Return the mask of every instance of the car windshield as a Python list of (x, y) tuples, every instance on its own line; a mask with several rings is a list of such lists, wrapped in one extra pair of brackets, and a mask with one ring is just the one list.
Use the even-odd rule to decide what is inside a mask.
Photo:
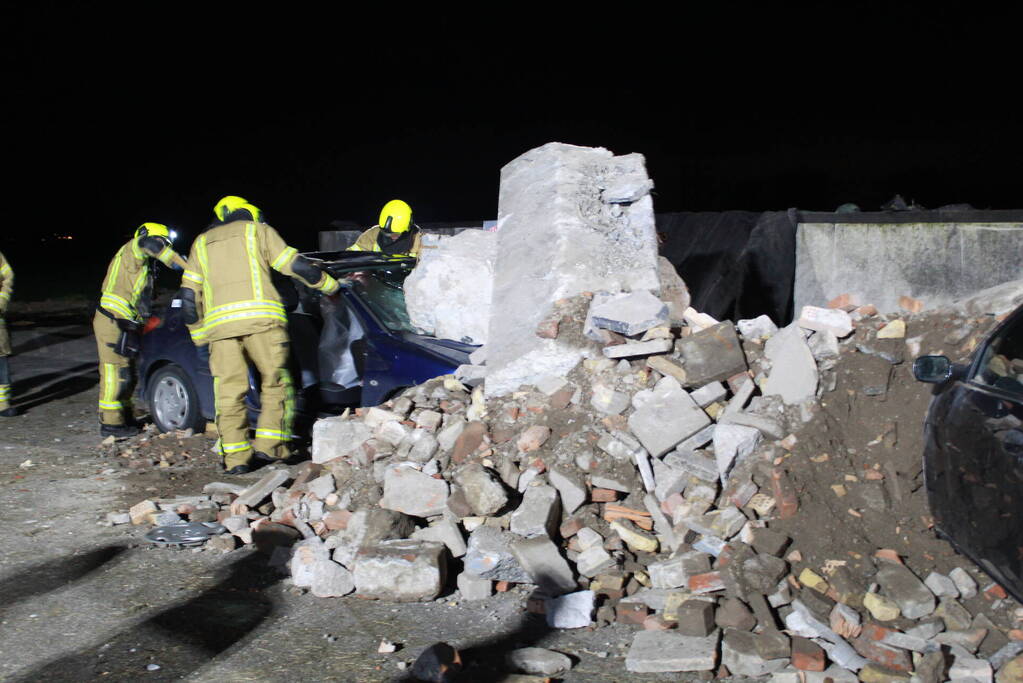
[(378, 319), (392, 332), (415, 332), (408, 315), (403, 288), (403, 283), (409, 271), (405, 269), (392, 270), (372, 270), (364, 272), (357, 278), (353, 279), (356, 291)]

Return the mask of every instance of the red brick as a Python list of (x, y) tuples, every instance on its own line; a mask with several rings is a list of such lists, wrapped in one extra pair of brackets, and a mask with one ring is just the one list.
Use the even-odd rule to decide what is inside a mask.
[(644, 630), (656, 630), (661, 631), (673, 629), (677, 626), (677, 622), (664, 619), (663, 615), (656, 614), (646, 617), (642, 623)]
[(863, 627), (861, 634), (863, 638), (868, 638), (875, 641), (882, 641), (889, 634), (894, 632), (894, 630), (872, 623), (865, 623)]
[(343, 530), (347, 528), (347, 524), (353, 514), (347, 510), (334, 510), (324, 515), (323, 520), (328, 530)]
[(695, 593), (706, 593), (721, 590), (725, 588), (720, 572), (715, 571), (694, 575), (689, 578), (688, 586), (690, 590)]
[(797, 669), (805, 671), (824, 671), (826, 667), (826, 659), (824, 650), (812, 641), (806, 638), (798, 637), (792, 637), (792, 644), (791, 663)]
[(592, 488), (590, 497), (593, 502), (612, 502), (617, 500), (618, 496), (618, 492), (610, 489)]
[(862, 635), (851, 642), (856, 651), (862, 656), (886, 668), (901, 672), (912, 672), (912, 661), (907, 651), (895, 648), (873, 640), (865, 635)]
[(836, 297), (827, 303), (827, 308), (840, 309), (849, 312), (853, 310), (861, 304), (859, 295), (852, 293), (845, 293)]
[(585, 526), (584, 522), (578, 518), (572, 517), (561, 524), (559, 531), (562, 538), (569, 539)]
[(911, 313), (918, 313), (924, 309), (924, 302), (907, 296), (900, 296), (899, 303), (900, 307)]
[(463, 462), (478, 449), (483, 442), (484, 437), (487, 433), (486, 425), (481, 422), (475, 421), (469, 423), (458, 437), (454, 445), (451, 458), (454, 462), (459, 464)]
[(495, 592), (508, 592), (511, 588), (511, 583), (507, 581), (497, 581), (494, 586)]
[(775, 499), (777, 514), (780, 519), (787, 519), (793, 517), (798, 510), (799, 505), (797, 496), (794, 488), (784, 469), (776, 467), (771, 470), (771, 482), (772, 494)]
[(855, 309), (855, 313), (856, 313), (861, 317), (871, 317), (877, 315), (878, 312), (876, 307), (871, 304), (866, 304)]
[(548, 339), (554, 339), (558, 337), (560, 320), (556, 318), (551, 318), (540, 322), (536, 329), (536, 336)]
[(984, 590), (984, 597), (989, 600), (1002, 599), (1007, 599), (1007, 592), (998, 584), (993, 584)]
[(642, 625), (649, 614), (649, 611), (646, 605), (641, 603), (619, 603), (616, 607), (616, 621), (620, 623), (636, 625)]

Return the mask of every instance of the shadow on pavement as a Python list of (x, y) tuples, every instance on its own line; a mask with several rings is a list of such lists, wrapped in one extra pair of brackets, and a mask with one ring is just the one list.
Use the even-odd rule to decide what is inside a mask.
[(89, 389), (98, 384), (99, 380), (96, 363), (89, 362), (77, 365), (62, 371), (28, 377), (14, 382), (12, 388), (13, 404), (22, 412), (53, 401), (63, 399)]
[(58, 561), (51, 560), (34, 565), (0, 581), (0, 616), (12, 605), (38, 595), (44, 594), (65, 586), (95, 571), (117, 557), (126, 549), (122, 546), (103, 546), (85, 553), (71, 556)]
[(73, 340), (93, 335), (92, 326), (82, 325), (76, 325), (59, 331), (49, 332), (27, 340), (16, 345), (13, 349), (13, 355), (17, 355)]
[[(281, 574), (267, 566), (267, 558), (263, 553), (252, 552), (230, 566), (229, 574), (213, 587), (179, 605), (161, 611), (106, 638), (98, 645), (55, 659), (13, 679), (19, 681), (89, 680), (100, 678), (105, 681), (134, 681), (143, 676), (149, 681), (179, 680), (202, 666), (249, 634), (271, 614), (274, 603), (262, 592), (281, 579)], [(146, 668), (152, 665), (160, 667), (152, 670)]]

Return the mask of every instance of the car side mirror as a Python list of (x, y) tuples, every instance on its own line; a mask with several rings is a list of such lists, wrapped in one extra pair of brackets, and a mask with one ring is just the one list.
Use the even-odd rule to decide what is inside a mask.
[(946, 356), (925, 355), (918, 358), (914, 361), (912, 369), (914, 377), (919, 381), (929, 383), (940, 383), (948, 381), (952, 376), (953, 370), (951, 361)]

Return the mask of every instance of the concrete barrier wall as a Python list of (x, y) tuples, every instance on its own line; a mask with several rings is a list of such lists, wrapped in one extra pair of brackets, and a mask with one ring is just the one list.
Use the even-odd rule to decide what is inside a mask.
[(858, 293), (863, 303), (872, 303), (882, 312), (899, 311), (899, 298), (904, 295), (923, 301), (926, 308), (941, 306), (985, 288), (1023, 277), (1023, 226), (1022, 222), (800, 223), (797, 228), (794, 300), (796, 313), (804, 305), (821, 305), (843, 293)]

